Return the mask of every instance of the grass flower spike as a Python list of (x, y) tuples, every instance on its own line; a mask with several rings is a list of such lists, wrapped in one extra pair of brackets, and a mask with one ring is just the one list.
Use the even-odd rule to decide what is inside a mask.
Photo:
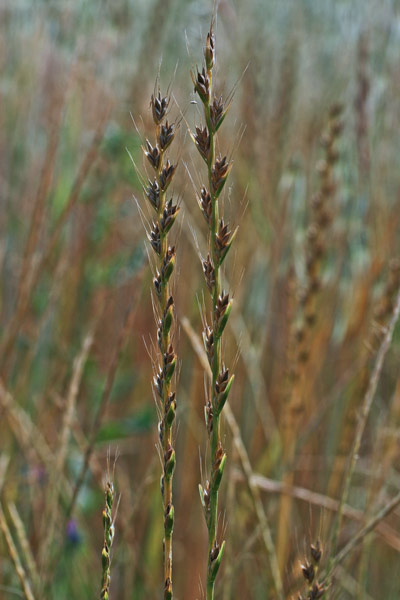
[(154, 388), (159, 401), (159, 416), (158, 433), (163, 466), (161, 481), (161, 490), (163, 505), (164, 527), (164, 600), (171, 600), (173, 596), (172, 581), (172, 538), (174, 523), (174, 507), (172, 501), (172, 483), (175, 466), (175, 453), (172, 432), (176, 408), (176, 396), (173, 387), (173, 377), (177, 363), (177, 359), (172, 343), (174, 312), (174, 301), (171, 292), (170, 280), (175, 264), (175, 247), (169, 244), (168, 235), (175, 221), (180, 207), (174, 202), (172, 197), (167, 197), (167, 191), (173, 179), (177, 167), (166, 158), (166, 152), (175, 137), (176, 125), (167, 121), (167, 114), (170, 103), (170, 96), (163, 97), (159, 91), (151, 96), (152, 115), (155, 127), (155, 145), (148, 140), (143, 150), (153, 172), (153, 177), (149, 180), (145, 193), (154, 213), (154, 218), (149, 235), (150, 244), (157, 257), (157, 269), (153, 282), (158, 305), (156, 309), (157, 329), (157, 341), (159, 358), (154, 379)]
[(204, 487), (200, 486), (200, 494), (208, 531), (208, 558), (206, 592), (207, 600), (214, 598), (215, 580), (223, 557), (225, 542), (219, 539), (218, 530), (218, 493), (226, 461), (226, 455), (222, 445), (220, 430), (220, 416), (230, 391), (234, 377), (225, 366), (222, 360), (222, 342), (221, 338), (231, 312), (232, 304), (229, 294), (223, 290), (221, 280), (221, 267), (233, 241), (234, 235), (220, 215), (219, 197), (227, 180), (232, 165), (226, 156), (216, 156), (215, 147), (215, 135), (222, 122), (226, 112), (222, 98), (214, 96), (213, 87), (213, 70), (215, 63), (215, 37), (211, 26), (204, 51), (205, 63), (201, 71), (192, 74), (194, 88), (202, 103), (204, 111), (205, 126), (197, 126), (192, 137), (197, 149), (207, 166), (208, 182), (200, 189), (199, 204), (209, 230), (209, 247), (207, 256), (202, 262), (204, 275), (212, 304), (210, 324), (206, 324), (203, 334), (204, 343), (212, 374), (212, 378), (205, 409), (206, 426), (211, 442), (211, 454), (210, 475)]

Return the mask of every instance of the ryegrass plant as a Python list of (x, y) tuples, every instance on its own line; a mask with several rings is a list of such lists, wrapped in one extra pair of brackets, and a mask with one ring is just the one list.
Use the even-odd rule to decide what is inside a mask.
[[(213, 137), (214, 166), (220, 150), (234, 147), (235, 165), (218, 200), (221, 217), (232, 211), (241, 228), (228, 258), (219, 270), (221, 289), (235, 289), (235, 304), (221, 339), (221, 366), (235, 364), (234, 390), (219, 417), (221, 445), (228, 458), (216, 504), (216, 542), (227, 546), (216, 580), (211, 584), (204, 509), (198, 501), (199, 448), (204, 448), (204, 371), (211, 377), (206, 400), (213, 405), (213, 371), (194, 331), (201, 331), (201, 316), (213, 329), (213, 299), (198, 303), (202, 274), (194, 266), (198, 247), (203, 251), (207, 281), (214, 267), (210, 226), (200, 215), (185, 172), (210, 193), (206, 121), (192, 132), (205, 165), (196, 169), (189, 138), (181, 131), (178, 153), (188, 166), (174, 175), (181, 227), (172, 292), (177, 310), (173, 343), (179, 338), (179, 435), (172, 437), (177, 460), (174, 476), (174, 597), (200, 598), (205, 567), (215, 598), (295, 597), (300, 585), (304, 540), (321, 538), (326, 552), (318, 573), (318, 584), (328, 588), (323, 597), (394, 600), (400, 596), (400, 579), (395, 568), (399, 551), (398, 432), (400, 421), (399, 337), (397, 324), (383, 363), (375, 370), (397, 298), (399, 243), (398, 38), (396, 8), (376, 0), (345, 2), (240, 3), (234, 0), (218, 5), (218, 64), (212, 67), (212, 88), (225, 92), (243, 75), (228, 117)], [(147, 105), (157, 70), (174, 75), (174, 103), (188, 120), (190, 62), (209, 23), (209, 8), (196, 0), (141, 2), (30, 3), (5, 1), (1, 5), (0, 166), (0, 487), (2, 511), (0, 597), (91, 598), (99, 595), (101, 530), (99, 516), (108, 451), (120, 454), (114, 482), (122, 494), (112, 559), (112, 597), (125, 600), (161, 597), (165, 582), (161, 539), (165, 534), (155, 451), (157, 414), (149, 398), (149, 381), (154, 373), (142, 345), (162, 312), (157, 297), (149, 303), (150, 274), (143, 245), (143, 227), (130, 196), (140, 194), (141, 181), (125, 153), (128, 146), (136, 165), (143, 159), (139, 129), (154, 147), (155, 124)], [(312, 203), (313, 191), (321, 188), (315, 168), (321, 153), (319, 146), (330, 104), (339, 98), (343, 105), (343, 125), (334, 179), (339, 185), (320, 205)], [(77, 380), (77, 362), (89, 332), (94, 341)], [(302, 412), (290, 415), (293, 428), (284, 429), (291, 398), (301, 397)], [(212, 482), (213, 462), (211, 435), (202, 487)], [(137, 131), (131, 126), (129, 111), (144, 116)], [(159, 368), (162, 355), (155, 342), (149, 349)], [(318, 259), (320, 241), (326, 249)]]
[(216, 577), (224, 554), (225, 542), (221, 540), (218, 528), (219, 513), (218, 496), (226, 461), (226, 454), (222, 445), (220, 418), (234, 379), (222, 360), (222, 335), (227, 323), (232, 307), (232, 301), (224, 290), (222, 283), (222, 265), (231, 247), (236, 232), (232, 232), (224, 221), (220, 196), (232, 166), (227, 156), (216, 155), (216, 134), (224, 120), (229, 107), (215, 91), (214, 73), (215, 61), (215, 40), (212, 23), (208, 34), (204, 51), (204, 64), (200, 72), (192, 73), (194, 88), (203, 106), (205, 126), (196, 126), (196, 132), (192, 136), (196, 146), (207, 167), (207, 186), (203, 185), (199, 195), (199, 205), (208, 227), (208, 255), (202, 262), (207, 287), (211, 297), (212, 305), (210, 319), (205, 315), (203, 339), (212, 375), (205, 408), (206, 426), (210, 441), (210, 456), (209, 479), (199, 489), (208, 531), (208, 555), (206, 585), (206, 600), (213, 600)]
[(170, 103), (170, 95), (162, 96), (158, 89), (151, 97), (152, 116), (155, 127), (155, 145), (147, 139), (144, 153), (154, 173), (145, 189), (145, 194), (155, 215), (149, 234), (150, 244), (157, 257), (157, 265), (153, 282), (156, 301), (157, 343), (159, 354), (155, 368), (154, 387), (158, 400), (159, 422), (158, 426), (159, 448), (163, 471), (161, 479), (161, 492), (163, 504), (164, 532), (163, 548), (164, 556), (164, 600), (171, 600), (173, 596), (172, 577), (172, 539), (174, 524), (173, 481), (176, 459), (173, 444), (173, 428), (176, 411), (176, 393), (173, 389), (173, 378), (178, 360), (173, 347), (174, 319), (174, 302), (170, 280), (175, 267), (175, 246), (170, 244), (168, 235), (176, 219), (180, 209), (171, 196), (167, 199), (167, 192), (178, 166), (171, 163), (167, 157), (167, 152), (176, 135), (176, 124), (167, 120)]

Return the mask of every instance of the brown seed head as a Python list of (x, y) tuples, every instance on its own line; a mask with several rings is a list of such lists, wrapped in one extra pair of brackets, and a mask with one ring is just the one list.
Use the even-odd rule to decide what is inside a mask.
[(211, 180), (212, 184), (212, 188), (214, 195), (218, 195), (222, 189), (225, 183), (231, 167), (226, 157), (227, 156), (216, 158), (213, 168), (212, 166), (212, 175)]
[(220, 97), (214, 97), (213, 101), (210, 107), (210, 118), (212, 130), (216, 132), (221, 124), (225, 116), (224, 103), (221, 95)]
[(315, 573), (314, 567), (313, 564), (312, 564), (307, 561), (305, 562), (306, 563), (301, 565), (302, 572), (304, 577), (308, 583), (312, 583), (314, 579)]
[(205, 277), (207, 286), (210, 292), (211, 292), (212, 294), (215, 283), (215, 272), (210, 256), (208, 254), (207, 259), (203, 260), (203, 270)]
[(156, 211), (157, 212), (159, 211), (160, 201), (160, 196), (158, 183), (156, 179), (153, 180), (155, 181), (148, 180), (148, 185), (145, 191), (147, 197), (149, 201), (152, 206)]
[(219, 545), (217, 541), (215, 541), (213, 546), (210, 552), (210, 562), (212, 562), (217, 559), (218, 555), (219, 555), (220, 549)]
[(217, 251), (219, 256), (223, 255), (224, 252), (228, 246), (230, 240), (231, 232), (228, 228), (228, 224), (224, 224), (223, 218), (220, 218), (218, 230), (216, 237), (216, 241)]
[(152, 95), (151, 98), (151, 104), (153, 119), (157, 126), (159, 125), (165, 116), (169, 105), (170, 100), (169, 97), (162, 97), (159, 91), (156, 96)]
[(149, 240), (151, 245), (156, 253), (160, 256), (161, 248), (161, 241), (160, 232), (159, 228), (158, 223), (153, 222), (152, 227), (152, 228), (148, 237)]
[(172, 226), (180, 209), (178, 206), (173, 204), (172, 198), (167, 201), (160, 222), (161, 229), (164, 234), (167, 233)]
[(229, 379), (229, 370), (228, 368), (227, 370), (223, 364), (221, 370), (218, 376), (215, 385), (215, 389), (217, 394), (223, 393), (225, 390), (227, 386)]
[(214, 336), (213, 331), (207, 324), (203, 333), (203, 337), (206, 350), (208, 358), (210, 364), (212, 364), (213, 360), (214, 348)]
[(215, 309), (215, 319), (218, 323), (223, 316), (224, 315), (229, 303), (229, 293), (225, 293), (223, 290), (218, 298)]
[(175, 135), (175, 127), (173, 123), (169, 124), (168, 120), (165, 123), (161, 125), (159, 133), (159, 142), (160, 148), (164, 151), (166, 150), (173, 140)]
[(196, 126), (196, 132), (194, 136), (195, 143), (198, 150), (203, 159), (207, 162), (209, 158), (210, 148), (210, 138), (206, 127), (203, 128)]
[(201, 72), (197, 71), (196, 77), (193, 77), (194, 85), (194, 89), (198, 94), (203, 103), (209, 103), (210, 83), (209, 78), (205, 67), (203, 67)]
[(212, 221), (212, 204), (211, 197), (204, 185), (201, 189), (200, 205), (205, 219), (209, 227), (211, 227)]
[(310, 551), (312, 558), (317, 565), (320, 561), (322, 554), (322, 550), (320, 540), (317, 540), (315, 544), (311, 544), (310, 547)]
[(321, 585), (317, 582), (313, 584), (312, 588), (309, 592), (308, 597), (309, 600), (317, 600), (323, 596), (327, 589), (327, 588)]
[(156, 144), (153, 148), (149, 140), (146, 140), (146, 146), (147, 150), (145, 150), (145, 155), (154, 169), (156, 170), (159, 168), (161, 155), (160, 156), (160, 151), (157, 145)]
[(163, 191), (167, 191), (166, 190), (171, 182), (176, 170), (177, 166), (172, 164), (171, 164), (169, 160), (167, 160), (167, 162), (162, 171), (160, 175), (160, 186)]
[(210, 70), (213, 68), (215, 60), (215, 39), (214, 35), (212, 31), (207, 34), (206, 47), (205, 45), (204, 55), (207, 69)]

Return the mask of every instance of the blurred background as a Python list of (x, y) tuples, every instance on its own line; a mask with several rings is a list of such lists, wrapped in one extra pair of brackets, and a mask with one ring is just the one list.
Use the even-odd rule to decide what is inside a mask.
[[(172, 92), (170, 118), (181, 123), (170, 153), (179, 164), (173, 190), (182, 207), (175, 230), (177, 255), (174, 289), (177, 323), (176, 350), (180, 359), (177, 399), (174, 560), (175, 598), (203, 598), (207, 535), (197, 488), (207, 475), (207, 439), (204, 421), (204, 371), (201, 361), (201, 306), (206, 295), (199, 256), (206, 252), (206, 227), (195, 198), (206, 174), (187, 131), (202, 121), (189, 72), (202, 62), (202, 50), (214, 5), (196, 0), (0, 0), (0, 263), (1, 267), (0, 408), (0, 490), (5, 517), (22, 554), (46, 582), (48, 598), (94, 598), (100, 591), (104, 484), (109, 467), (119, 499), (112, 563), (112, 598), (124, 600), (161, 597), (163, 513), (159, 494), (160, 464), (156, 449), (157, 415), (152, 389), (155, 325), (150, 292), (152, 276), (146, 245), (146, 219), (150, 218), (138, 172), (146, 177), (141, 145), (153, 136), (149, 102), (159, 76), (162, 93)], [(217, 598), (275, 598), (274, 579), (264, 541), (260, 507), (270, 525), (287, 598), (295, 597), (302, 584), (299, 565), (311, 542), (320, 537), (324, 549), (323, 564), (328, 563), (334, 522), (360, 407), (400, 280), (400, 133), (400, 2), (393, 0), (318, 1), (220, 0), (216, 24), (217, 90), (225, 98), (234, 90), (232, 105), (219, 133), (218, 150), (234, 162), (223, 199), (226, 220), (240, 226), (223, 274), (235, 301), (224, 343), (224, 361), (237, 374), (230, 398), (231, 417), (222, 424), (228, 462), (221, 493), (220, 527), (228, 543), (217, 585)], [(341, 546), (399, 490), (400, 332), (397, 328), (378, 386), (352, 482), (339, 542)], [(400, 511), (395, 511), (336, 569), (331, 598), (399, 598)], [(3, 536), (0, 542), (0, 598), (23, 595)], [(253, 479), (243, 467), (243, 452), (247, 453)], [(86, 452), (89, 468), (80, 483)]]

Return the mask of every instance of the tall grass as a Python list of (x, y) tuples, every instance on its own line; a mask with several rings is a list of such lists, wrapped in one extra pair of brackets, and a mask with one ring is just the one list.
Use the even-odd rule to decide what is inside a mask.
[[(211, 34), (206, 47), (206, 75), (226, 108), (230, 90), (235, 89), (234, 99), (216, 137), (191, 78), (209, 27), (210, 7), (193, 0), (89, 2), (81, 3), (2, 2), (1, 10), (0, 159), (1, 244), (0, 389), (0, 595), (66, 599), (98, 597), (104, 530), (101, 523), (108, 455), (117, 456), (114, 485), (121, 497), (115, 522), (110, 581), (106, 562), (103, 580), (110, 598), (160, 598), (167, 588), (161, 540), (167, 536), (164, 504), (174, 504), (173, 589), (174, 598), (231, 597), (253, 598), (310, 596), (317, 581), (325, 597), (394, 599), (400, 595), (398, 518), (399, 330), (396, 324), (399, 277), (398, 11), (394, 4), (377, 2), (220, 2), (213, 32), (219, 60), (211, 66)], [(140, 198), (143, 183), (138, 174), (153, 169), (142, 151), (142, 139), (150, 139), (152, 157), (158, 135), (149, 102), (158, 72), (162, 91), (171, 87), (173, 114), (182, 123), (171, 150), (180, 162), (172, 183), (181, 210), (168, 245), (175, 246), (175, 267), (168, 294), (175, 298), (173, 348), (179, 385), (176, 426), (171, 443), (176, 459), (172, 500), (160, 505), (160, 468), (154, 448), (159, 442), (157, 427), (165, 419), (164, 392), (155, 409), (149, 382), (153, 377), (152, 358), (163, 368), (164, 353), (154, 341), (154, 315), (164, 318), (158, 298), (148, 301), (155, 274), (149, 265), (140, 210), (131, 195)], [(200, 333), (205, 324), (216, 334), (215, 309), (225, 312), (234, 300), (219, 348), (210, 364)], [(305, 583), (301, 566), (318, 538), (324, 551), (315, 580)], [(212, 502), (212, 520), (206, 510), (216, 455), (226, 465)], [(240, 227), (223, 266), (217, 261), (215, 241), (227, 242), (232, 221)], [(212, 179), (217, 159), (220, 177), (227, 180), (217, 200), (223, 227), (212, 217), (217, 201)], [(235, 371), (235, 380), (222, 411), (217, 401)], [(162, 473), (166, 439), (164, 423), (161, 456)], [(341, 115), (328, 113), (338, 102), (343, 108)], [(201, 479), (204, 507), (197, 499)], [(164, 216), (150, 208), (158, 224)]]

